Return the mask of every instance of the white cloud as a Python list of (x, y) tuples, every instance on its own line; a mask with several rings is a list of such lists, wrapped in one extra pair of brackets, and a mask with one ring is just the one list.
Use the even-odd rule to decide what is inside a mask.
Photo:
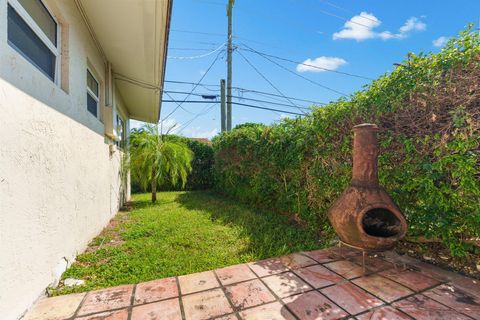
[(374, 30), (381, 25), (381, 21), (371, 13), (361, 12), (360, 14), (353, 17), (344, 24), (344, 28), (338, 32), (333, 33), (333, 40), (344, 39), (352, 39), (358, 42), (370, 39), (379, 38), (383, 40), (394, 39), (402, 39), (407, 37), (410, 32), (417, 31), (424, 31), (426, 28), (426, 24), (422, 21), (415, 17), (409, 18), (399, 30), (396, 34), (389, 31), (384, 31), (378, 32)]
[(344, 25), (344, 29), (340, 31), (333, 34), (333, 40), (342, 39), (353, 39), (357, 41), (362, 41), (368, 39), (374, 38), (378, 35), (372, 30), (381, 24), (381, 21), (379, 20), (372, 14), (364, 12), (359, 13), (361, 14), (353, 17), (348, 21)]
[(312, 60), (309, 58), (304, 61), (303, 64), (298, 64), (296, 68), (297, 72), (322, 72), (327, 71), (323, 69), (336, 70), (341, 66), (347, 63), (345, 60), (337, 57), (331, 57), (321, 56)]
[(440, 36), (440, 37), (432, 41), (432, 44), (436, 47), (442, 47), (448, 42), (449, 38), (444, 36)]
[(399, 30), (400, 34), (405, 34), (410, 32), (413, 31), (424, 31), (426, 28), (426, 24), (415, 17), (410, 17), (405, 23)]
[(205, 130), (201, 127), (187, 127), (182, 133), (182, 135), (189, 137), (198, 138), (206, 138), (210, 139), (219, 133), (219, 131), (216, 127), (211, 130)]

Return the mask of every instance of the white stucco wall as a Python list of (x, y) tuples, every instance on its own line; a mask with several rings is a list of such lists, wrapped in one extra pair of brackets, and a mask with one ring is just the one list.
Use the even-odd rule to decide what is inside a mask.
[(28, 61), (7, 44), (7, 0), (0, 0), (0, 319), (7, 320), (19, 318), (45, 290), (48, 286), (56, 281), (65, 269), (65, 261), (71, 262), (77, 254), (83, 251), (90, 240), (99, 233), (118, 210), (120, 190), (119, 172), (120, 152), (110, 154), (108, 142), (105, 138), (103, 123), (88, 112), (86, 106), (86, 74), (87, 62), (94, 67), (101, 82), (105, 73), (104, 62), (93, 42), (72, 0), (46, 0), (57, 11), (68, 24), (68, 93), (47, 78)]

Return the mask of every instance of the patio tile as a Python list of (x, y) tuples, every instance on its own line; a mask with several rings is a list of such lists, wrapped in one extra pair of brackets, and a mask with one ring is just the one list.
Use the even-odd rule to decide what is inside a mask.
[(419, 294), (399, 301), (394, 303), (393, 305), (414, 318), (418, 320), (445, 319), (454, 320), (465, 320), (470, 318), (455, 311), (421, 294)]
[(458, 276), (455, 280), (451, 281), (452, 285), (480, 298), (480, 280), (478, 280), (470, 278), (463, 276)]
[(310, 292), (283, 299), (284, 302), (289, 309), (298, 317), (303, 320), (330, 319), (338, 319), (347, 316), (348, 314), (327, 298), (316, 291), (312, 291)]
[[(393, 264), (382, 259), (381, 258), (365, 256), (365, 263), (366, 269), (367, 269), (371, 272), (377, 272), (393, 268), (394, 266)], [(358, 264), (358, 265), (363, 266), (363, 257), (361, 256), (357, 256), (352, 258), (352, 261)]]
[(363, 275), (363, 271), (362, 267), (352, 262), (345, 260), (339, 260), (341, 261), (337, 261), (325, 264), (323, 265), (344, 277), (348, 279), (359, 277)]
[(423, 293), (425, 295), (457, 311), (467, 315), (475, 319), (480, 319), (480, 299), (472, 295), (465, 291), (450, 285), (442, 285)]
[(313, 289), (297, 276), (291, 272), (290, 272), (277, 275), (273, 275), (262, 279), (273, 292), (278, 296), (282, 298), (292, 295), (307, 291)]
[(320, 263), (325, 263), (343, 259), (337, 255), (333, 254), (331, 250), (327, 249), (322, 249), (324, 250), (319, 250), (304, 252), (303, 253), (313, 259)]
[(345, 279), (324, 267), (320, 265), (316, 265), (308, 267), (299, 269), (294, 271), (297, 275), (311, 285), (316, 289), (331, 285), (345, 280)]
[(213, 272), (214, 271), (208, 271), (192, 274), (186, 275), (178, 277), (178, 278), (182, 295), (196, 292), (214, 288), (220, 286)]
[(225, 315), (233, 312), (233, 311), (222, 289), (218, 288), (181, 297), (182, 299), (186, 320), (199, 320), (208, 319)]
[(84, 302), (78, 314), (83, 315), (99, 312), (108, 311), (115, 309), (126, 307), (130, 305), (133, 288), (133, 285), (125, 285), (116, 287), (88, 292)]
[(413, 292), (409, 289), (393, 281), (381, 276), (377, 275), (372, 275), (359, 278), (352, 281), (370, 293), (383, 300), (389, 302), (391, 302), (405, 296), (412, 294)]
[(294, 253), (289, 255), (281, 257), (280, 260), (284, 265), (291, 269), (297, 269), (317, 264), (317, 262), (306, 256), (302, 255), (298, 253)]
[(417, 292), (427, 289), (440, 284), (440, 282), (415, 271), (409, 270), (399, 270), (392, 269), (385, 271), (381, 272), (380, 275), (384, 276), (401, 284)]
[(370, 294), (351, 283), (345, 283), (322, 289), (321, 292), (331, 300), (351, 314), (354, 315), (376, 307), (381, 306), (383, 302)]
[(138, 284), (135, 291), (135, 297), (134, 304), (140, 304), (177, 297), (178, 295), (178, 291), (176, 279), (172, 277), (173, 278), (169, 278), (151, 281)]
[(60, 296), (49, 298), (43, 298), (38, 301), (34, 306), (26, 315), (23, 319), (26, 320), (40, 320), (47, 319), (58, 320), (68, 318), (72, 316), (75, 312), (85, 296), (85, 292), (80, 294), (75, 294)]
[(410, 264), (410, 268), (416, 271), (433, 278), (443, 282), (454, 280), (458, 278), (458, 275), (452, 272), (445, 270), (442, 269), (431, 264), (419, 261), (413, 264)]
[(230, 299), (237, 310), (241, 310), (247, 308), (274, 301), (275, 298), (270, 292), (267, 288), (259, 279), (249, 281), (240, 283), (226, 287), (226, 294)]
[(99, 313), (93, 315), (77, 318), (74, 319), (79, 320), (127, 320), (128, 318), (128, 309), (121, 309), (123, 310), (111, 311), (107, 312)]
[(391, 307), (392, 306), (383, 306), (385, 307), (378, 308), (368, 312), (361, 315), (355, 316), (359, 320), (408, 320), (413, 319), (396, 309)]
[(239, 264), (241, 265), (236, 265), (216, 270), (215, 271), (222, 285), (227, 285), (243, 281), (250, 280), (256, 278), (256, 275), (249, 269), (247, 265), (243, 264)]
[(263, 277), (283, 272), (288, 271), (288, 268), (283, 264), (279, 258), (271, 258), (273, 259), (268, 259), (260, 261), (248, 263), (248, 265), (258, 277)]
[(149, 304), (134, 307), (132, 310), (132, 320), (182, 320), (180, 306), (178, 298), (166, 300)]
[(253, 308), (240, 312), (241, 319), (246, 320), (260, 320), (264, 319), (273, 320), (295, 320), (295, 318), (282, 304), (278, 302), (268, 304), (264, 305)]

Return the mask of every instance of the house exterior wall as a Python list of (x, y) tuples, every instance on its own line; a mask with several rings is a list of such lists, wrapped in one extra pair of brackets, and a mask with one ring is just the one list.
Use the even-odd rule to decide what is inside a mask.
[[(0, 316), (4, 320), (17, 319), (43, 294), (48, 286), (55, 283), (66, 268), (118, 211), (122, 189), (120, 175), (121, 151), (110, 153), (109, 140), (104, 134), (104, 124), (86, 110), (86, 74), (87, 66), (94, 70), (102, 91), (104, 90), (105, 61), (94, 44), (73, 0), (49, 0), (43, 1), (61, 23), (63, 52), (61, 71), (62, 75), (61, 83), (55, 84), (7, 43), (7, 0), (0, 0)], [(122, 109), (121, 96), (117, 93), (114, 98)], [(120, 111), (128, 117), (124, 109)]]

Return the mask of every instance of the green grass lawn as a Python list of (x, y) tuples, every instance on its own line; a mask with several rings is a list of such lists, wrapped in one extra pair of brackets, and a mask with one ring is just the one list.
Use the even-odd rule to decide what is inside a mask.
[(154, 205), (150, 201), (150, 194), (140, 194), (133, 196), (135, 203), (131, 211), (120, 212), (103, 232), (92, 241), (85, 253), (78, 256), (76, 262), (64, 273), (63, 278), (74, 278), (86, 280), (86, 285), (79, 287), (60, 287), (51, 291), (53, 295), (84, 291), (123, 284), (136, 283), (155, 279), (192, 273), (287, 254), (293, 252), (323, 247), (316, 234), (307, 231), (283, 217), (272, 213), (253, 210), (210, 192), (165, 192), (159, 194), (158, 202)]

